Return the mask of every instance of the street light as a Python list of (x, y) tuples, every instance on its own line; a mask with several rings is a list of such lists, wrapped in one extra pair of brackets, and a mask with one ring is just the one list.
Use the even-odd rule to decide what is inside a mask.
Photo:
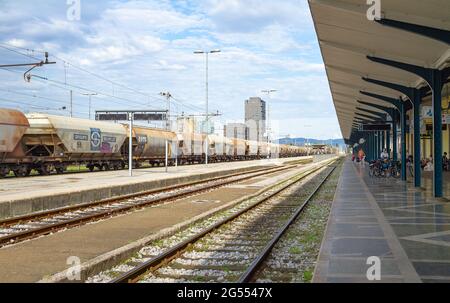
[[(265, 93), (266, 93), (268, 97), (267, 104), (267, 115), (266, 120), (267, 120), (266, 124), (267, 132), (267, 143), (271, 143), (270, 140), (271, 131), (270, 114), (270, 105), (268, 101), (270, 100), (270, 94), (277, 91), (278, 90), (272, 89), (266, 89), (268, 90), (263, 90), (260, 92)], [(268, 145), (268, 150), (270, 150), (270, 148)]]
[(222, 51), (218, 49), (214, 49), (216, 50), (205, 51), (201, 50), (194, 51), (194, 54), (205, 54), (206, 64), (206, 125), (207, 131), (205, 153), (205, 164), (208, 164), (208, 160), (209, 142), (208, 138), (209, 128), (209, 118), (208, 97), (208, 55), (211, 54), (215, 53), (219, 53)]
[(91, 119), (91, 96), (99, 95), (96, 93), (82, 93), (82, 95), (89, 96), (89, 119)]

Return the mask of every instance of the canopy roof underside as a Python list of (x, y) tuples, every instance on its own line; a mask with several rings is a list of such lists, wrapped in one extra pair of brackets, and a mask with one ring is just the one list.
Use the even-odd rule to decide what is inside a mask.
[[(344, 138), (349, 139), (356, 112), (365, 113), (356, 108), (364, 108), (379, 112), (379, 110), (357, 103), (358, 100), (391, 107), (388, 103), (360, 94), (360, 91), (366, 91), (394, 98), (404, 97), (399, 92), (364, 81), (362, 77), (370, 78), (417, 88), (426, 85), (425, 81), (417, 75), (369, 60), (367, 56), (378, 57), (411, 64), (424, 67), (442, 69), (450, 65), (450, 49), (448, 44), (422, 35), (380, 24), (367, 18), (367, 11), (369, 7), (364, 0), (309, 0), (310, 7), (325, 65), (333, 100), (341, 129)], [(390, 0), (381, 2), (381, 14), (382, 18), (388, 19), (450, 31), (450, 0)]]

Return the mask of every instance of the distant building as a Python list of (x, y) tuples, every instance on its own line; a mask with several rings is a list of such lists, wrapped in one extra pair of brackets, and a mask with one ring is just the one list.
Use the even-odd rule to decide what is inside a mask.
[(252, 97), (245, 101), (245, 123), (248, 129), (248, 139), (258, 141), (265, 141), (264, 136), (266, 132), (266, 102), (258, 97)]
[(224, 126), (224, 136), (229, 138), (244, 139), (248, 139), (248, 129), (246, 124), (242, 123), (229, 123)]

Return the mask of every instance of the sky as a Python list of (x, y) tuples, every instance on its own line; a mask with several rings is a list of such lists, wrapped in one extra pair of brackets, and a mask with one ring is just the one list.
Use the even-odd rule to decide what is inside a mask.
[[(169, 91), (173, 97), (171, 104), (171, 114), (201, 114), (205, 112), (205, 55), (193, 54), (195, 50), (221, 49), (221, 53), (209, 55), (209, 112), (220, 112), (220, 116), (214, 118), (218, 132), (222, 123), (243, 121), (244, 115), (244, 100), (257, 95), (268, 101), (274, 137), (307, 137), (320, 139), (341, 138), (340, 132), (312, 20), (306, 0), (200, 0), (94, 1), (80, 0), (80, 10), (76, 0), (0, 0), (0, 64), (32, 63), (43, 59), (45, 51), (49, 53), (49, 60), (57, 63), (32, 69), (30, 82), (24, 81), (23, 75), (27, 67), (0, 69), (0, 107), (16, 108), (26, 112), (37, 111), (63, 115), (70, 115), (63, 107), (69, 108), (71, 89), (73, 101), (73, 116), (89, 118), (89, 100), (85, 93), (97, 93), (92, 98), (92, 110), (137, 109), (166, 109), (166, 101), (159, 93)], [(269, 96), (260, 91), (268, 89), (278, 90)]]

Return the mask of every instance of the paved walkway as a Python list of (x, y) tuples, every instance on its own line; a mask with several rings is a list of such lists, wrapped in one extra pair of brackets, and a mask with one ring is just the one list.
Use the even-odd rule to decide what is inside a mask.
[(344, 165), (319, 259), (314, 277), (314, 282), (370, 282), (367, 277), (367, 271), (374, 263), (367, 264), (369, 257), (378, 257), (381, 262), (381, 282), (450, 282), (450, 202), (433, 199), (430, 190), (414, 189), (411, 185), (391, 178), (369, 178), (368, 173), (368, 166), (362, 167), (347, 160)]

